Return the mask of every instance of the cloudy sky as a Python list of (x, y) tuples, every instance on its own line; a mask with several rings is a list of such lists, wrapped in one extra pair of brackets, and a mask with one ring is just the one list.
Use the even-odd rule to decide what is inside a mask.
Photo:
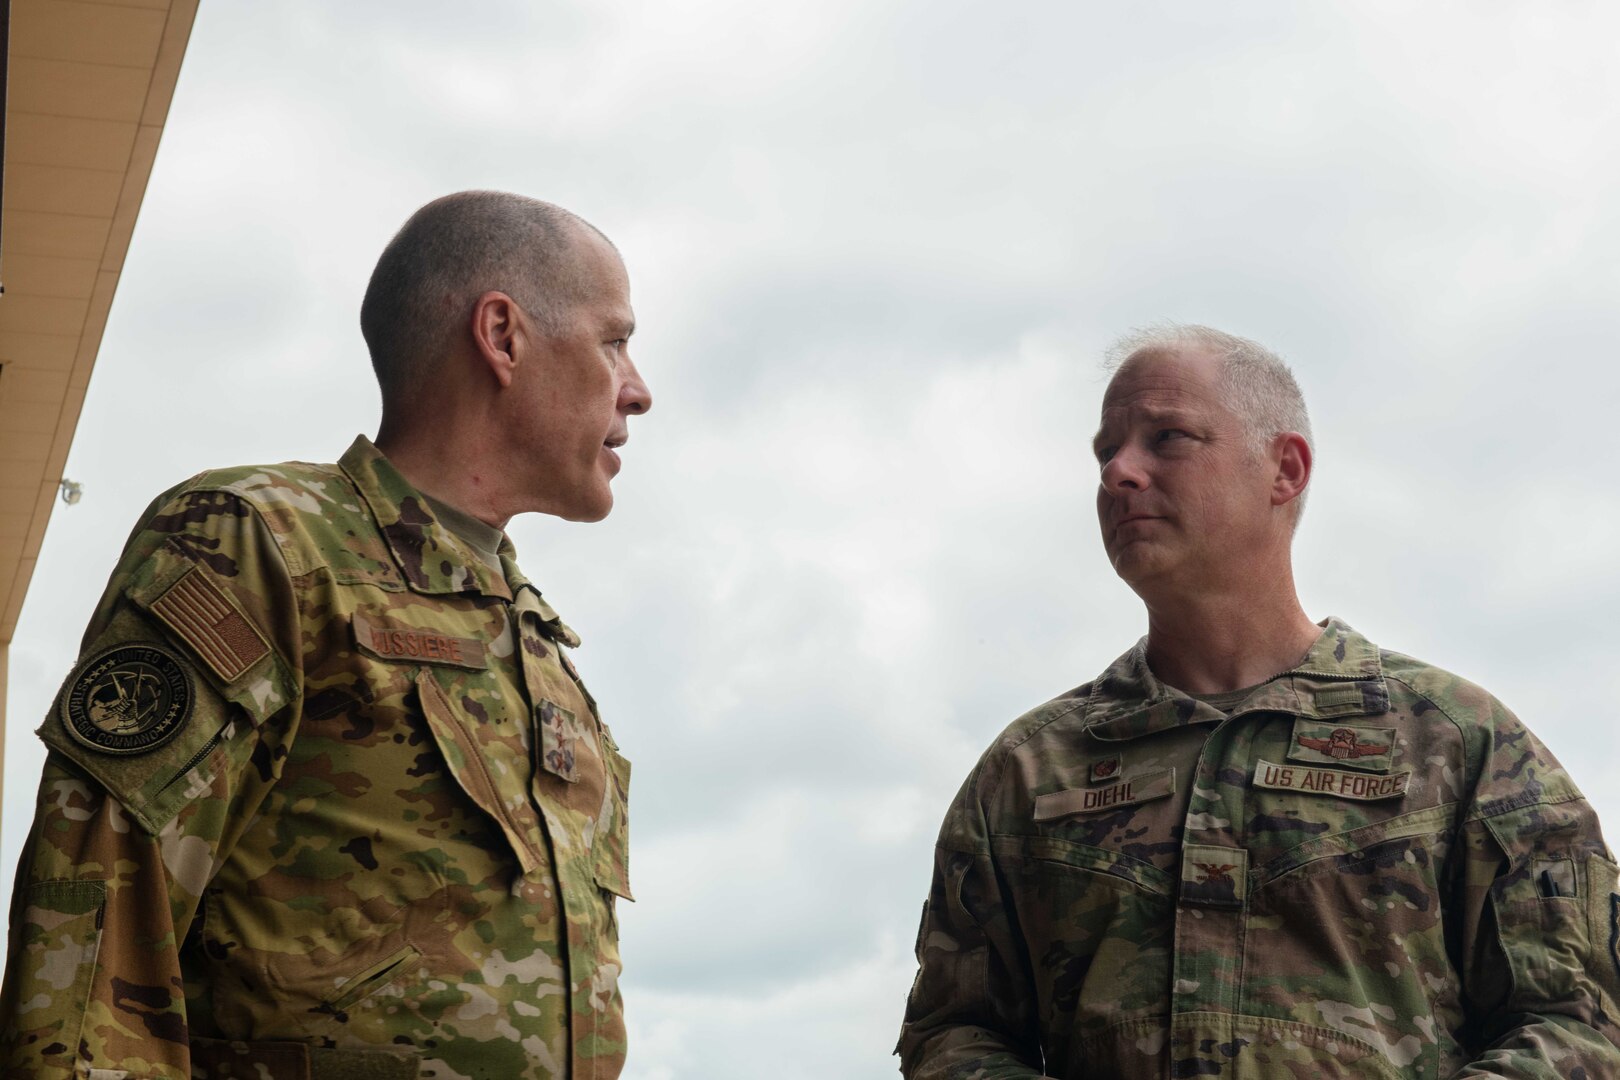
[(355, 314), (375, 254), (416, 205), (452, 189), (495, 186), (559, 201), (602, 227), (626, 254), (640, 326), (633, 350), (657, 403), (633, 428), (613, 517), (590, 527), (524, 517), (510, 528), (527, 570), (586, 640), (577, 660), (635, 767), (632, 877), (639, 900), (622, 915), (633, 1080), (888, 1078), (938, 819), (979, 752), (1014, 715), (1097, 672), (1144, 631), (1139, 605), (1107, 568), (1095, 527), (1089, 442), (1102, 389), (1095, 358), (1115, 335), (1161, 317), (1209, 323), (1269, 343), (1293, 363), (1316, 417), (1319, 467), (1296, 551), (1306, 609), (1485, 683), (1532, 723), (1620, 832), (1620, 749), (1609, 692), (1620, 594), (1614, 343), (1620, 339), (1619, 7), (1589, 3), (962, 3), (943, 0), (721, 0), (486, 4), (208, 1), (200, 12), (66, 474), (86, 486), (82, 504), (57, 508), (13, 649), (2, 865), (14, 867), (41, 757), (33, 738), (132, 520), (154, 493), (205, 467), (255, 460), (332, 460), (379, 413)]

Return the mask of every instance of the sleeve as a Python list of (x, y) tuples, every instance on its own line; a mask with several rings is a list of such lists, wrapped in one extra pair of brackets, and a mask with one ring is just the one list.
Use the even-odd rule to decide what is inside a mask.
[(300, 698), (297, 603), (285, 564), (262, 518), (236, 496), (216, 491), (187, 491), (158, 506), (133, 534), (86, 633), (84, 649), (39, 732), (49, 749), (31, 830), (20, 861), (12, 908), (4, 990), (0, 994), (0, 1076), (49, 1080), (92, 1075), (146, 1080), (181, 1080), (189, 1076), (188, 1010), (179, 954), (211, 877), (277, 776)]
[(983, 762), (963, 786), (948, 813), (936, 849), (934, 873), (917, 938), (918, 972), (910, 994), (897, 1050), (906, 1080), (942, 1080), (966, 1076), (979, 1080), (1025, 1080), (1042, 1076), (1040, 1044), (1032, 990), (1010, 914), (1015, 908), (999, 882), (989, 848), (989, 828), (979, 793)]
[(1507, 710), (1492, 700), (1491, 742), (1463, 830), (1462, 973), (1475, 1059), (1456, 1074), (1458, 1079), (1620, 1076), (1620, 1012), (1620, 956), (1616, 952), (1616, 918), (1620, 908), (1615, 866), (1593, 811), (1551, 753)]

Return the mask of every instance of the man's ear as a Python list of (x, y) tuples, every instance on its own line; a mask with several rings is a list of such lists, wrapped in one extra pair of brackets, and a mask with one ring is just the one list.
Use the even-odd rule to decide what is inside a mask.
[(476, 354), (488, 367), (492, 375), (503, 389), (511, 384), (528, 332), (524, 313), (515, 300), (503, 292), (491, 291), (479, 296), (474, 303), (470, 317), (470, 331)]
[(1302, 435), (1290, 432), (1277, 436), (1273, 443), (1273, 452), (1276, 462), (1276, 468), (1271, 495), (1272, 506), (1281, 506), (1291, 502), (1304, 493), (1310, 478), (1313, 463), (1311, 447)]

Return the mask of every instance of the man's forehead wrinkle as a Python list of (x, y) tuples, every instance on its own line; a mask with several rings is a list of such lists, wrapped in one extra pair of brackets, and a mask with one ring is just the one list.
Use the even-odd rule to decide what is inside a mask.
[(1101, 412), (1105, 420), (1111, 414), (1121, 417), (1146, 417), (1150, 419), (1186, 415), (1205, 410), (1212, 401), (1212, 396), (1200, 394), (1180, 385), (1160, 387), (1133, 387), (1123, 395), (1105, 397)]

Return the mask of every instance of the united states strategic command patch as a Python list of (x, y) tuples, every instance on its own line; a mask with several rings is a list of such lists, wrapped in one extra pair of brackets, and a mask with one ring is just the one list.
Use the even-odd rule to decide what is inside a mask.
[(192, 677), (178, 658), (158, 644), (125, 644), (106, 650), (81, 665), (71, 678), (61, 698), (61, 719), (69, 734), (87, 746), (109, 754), (132, 755), (153, 750), (175, 737), (189, 719), (194, 699)]

